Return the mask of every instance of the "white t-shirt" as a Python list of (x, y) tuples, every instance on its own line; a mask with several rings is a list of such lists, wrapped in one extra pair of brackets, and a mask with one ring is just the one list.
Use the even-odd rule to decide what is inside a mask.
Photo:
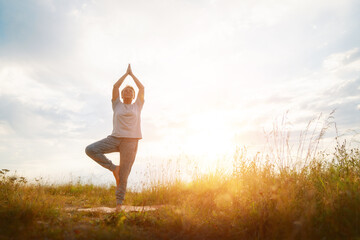
[(141, 128), (141, 112), (144, 102), (145, 101), (141, 101), (139, 96), (133, 104), (125, 104), (119, 100), (119, 96), (115, 101), (112, 101), (112, 106), (114, 114), (113, 115), (113, 130), (111, 136), (122, 138), (135, 138), (142, 139)]

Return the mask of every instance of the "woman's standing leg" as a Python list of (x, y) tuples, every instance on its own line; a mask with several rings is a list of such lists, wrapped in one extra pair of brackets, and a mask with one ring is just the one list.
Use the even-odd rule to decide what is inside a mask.
[(122, 204), (123, 201), (125, 196), (127, 184), (127, 180), (134, 162), (137, 151), (138, 145), (138, 141), (136, 138), (135, 140), (131, 139), (123, 139), (119, 147), (120, 153), (120, 183), (116, 188), (116, 193), (115, 191), (117, 205)]
[(121, 140), (114, 138), (116, 137), (109, 136), (108, 137), (96, 142), (91, 144), (86, 147), (85, 151), (87, 155), (99, 164), (105, 168), (113, 172), (114, 171), (116, 167), (104, 154), (107, 153), (118, 152), (119, 150), (119, 145), (121, 141)]

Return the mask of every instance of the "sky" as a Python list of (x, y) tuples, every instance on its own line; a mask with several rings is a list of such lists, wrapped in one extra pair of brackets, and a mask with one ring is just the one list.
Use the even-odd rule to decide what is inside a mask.
[[(299, 135), (312, 120), (314, 130), (319, 117), (320, 126), (334, 109), (331, 121), (337, 123), (330, 126), (325, 137), (323, 147), (332, 146), (335, 134), (344, 137), (352, 147), (359, 143), (360, 123), (360, 2), (355, 0), (249, 1), (223, 0), (170, 1), (62, 0), (0, 0), (0, 168), (9, 169), (29, 178), (44, 177), (57, 182), (71, 178), (86, 178), (95, 183), (107, 183), (113, 181), (111, 172), (97, 164), (85, 154), (85, 146), (109, 136), (112, 131), (112, 118), (111, 97), (113, 84), (124, 74), (129, 62), (135, 75), (145, 85), (145, 102), (142, 114), (142, 134), (135, 163), (128, 182), (132, 186), (148, 180), (143, 176), (156, 175), (167, 161), (189, 168), (199, 165), (202, 169), (208, 169), (222, 161), (229, 160), (237, 147), (247, 147), (251, 152), (263, 151), (269, 142), (267, 135), (277, 126), (292, 133), (294, 145)], [(116, 165), (120, 161), (117, 152), (107, 155)], [(123, 84), (135, 85), (129, 76)], [(284, 117), (287, 124), (280, 125)]]

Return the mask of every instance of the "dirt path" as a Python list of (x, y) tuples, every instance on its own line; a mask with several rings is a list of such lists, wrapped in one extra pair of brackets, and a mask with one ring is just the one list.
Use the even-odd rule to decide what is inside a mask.
[[(143, 206), (138, 206), (122, 205), (121, 208), (122, 211), (127, 212), (139, 212), (150, 211), (154, 211), (162, 207), (164, 207), (167, 205), (163, 205)], [(92, 212), (100, 212), (111, 213), (116, 212), (116, 208), (104, 207), (85, 208), (71, 207), (67, 207), (66, 206), (65, 211), (73, 211)]]

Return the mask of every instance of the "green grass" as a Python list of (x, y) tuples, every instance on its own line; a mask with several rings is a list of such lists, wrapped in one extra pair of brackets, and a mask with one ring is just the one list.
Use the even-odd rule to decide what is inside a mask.
[(102, 213), (68, 212), (63, 209), (67, 207), (91, 207), (102, 206), (115, 207), (114, 187), (101, 187), (90, 184), (70, 183), (61, 185), (35, 184), (27, 183), (25, 178), (14, 175), (3, 169), (0, 173), (0, 239), (360, 239), (360, 149), (347, 149), (345, 143), (336, 147), (334, 153), (329, 155), (319, 154), (305, 165), (300, 168), (280, 168), (270, 159), (264, 161), (257, 156), (249, 159), (239, 150), (234, 157), (234, 169), (230, 172), (219, 171), (196, 176), (190, 183), (177, 180), (170, 182), (157, 182), (139, 192), (127, 191), (125, 204), (134, 205), (152, 205), (165, 204), (169, 206), (153, 212), (119, 213), (108, 214)]

